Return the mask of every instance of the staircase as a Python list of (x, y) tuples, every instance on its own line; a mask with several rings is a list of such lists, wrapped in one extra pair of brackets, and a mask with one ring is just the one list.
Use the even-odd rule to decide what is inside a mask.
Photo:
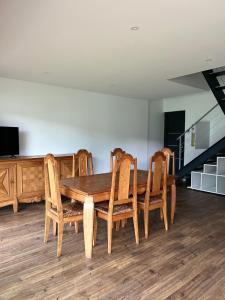
[(205, 71), (202, 72), (207, 82), (217, 101), (224, 113), (225, 115), (225, 93), (224, 95), (225, 88), (224, 79), (225, 73), (224, 66), (223, 68), (219, 68), (214, 70), (213, 69)]
[(216, 158), (222, 155), (224, 155), (225, 157), (225, 135), (223, 138), (203, 152), (198, 156), (191, 161), (178, 171), (177, 176), (179, 177), (183, 177), (188, 174), (193, 170), (200, 169), (200, 171), (203, 167), (203, 164), (207, 162), (208, 163), (213, 163), (218, 159)]
[[(191, 153), (192, 157), (182, 168), (181, 164), (178, 173), (177, 171), (177, 176), (183, 178), (190, 178), (191, 173), (191, 187), (195, 189), (218, 193), (225, 194), (225, 115), (225, 67), (221, 68), (213, 69), (202, 72), (206, 80), (218, 103), (186, 130), (183, 134), (178, 137), (179, 143), (179, 158), (183, 150), (187, 156), (188, 149)], [(221, 173), (221, 164), (224, 165), (224, 172)]]

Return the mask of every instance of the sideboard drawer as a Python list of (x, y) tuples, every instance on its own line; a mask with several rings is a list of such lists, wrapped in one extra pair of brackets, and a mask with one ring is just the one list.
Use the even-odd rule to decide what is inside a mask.
[(44, 189), (45, 191), (44, 182), (44, 171), (43, 160), (37, 160), (33, 161), (19, 162), (17, 165), (17, 195), (19, 202), (35, 202), (44, 199)]

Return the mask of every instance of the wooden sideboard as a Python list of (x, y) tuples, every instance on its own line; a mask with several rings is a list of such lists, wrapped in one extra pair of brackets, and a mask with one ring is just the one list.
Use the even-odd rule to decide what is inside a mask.
[[(44, 187), (44, 156), (19, 156), (15, 158), (0, 158), (0, 207), (9, 205), (13, 205), (14, 212), (18, 212), (18, 203), (25, 203), (38, 202), (44, 199), (45, 194)], [(57, 155), (55, 156), (58, 162), (59, 172), (61, 178), (66, 178), (72, 176), (72, 155)]]

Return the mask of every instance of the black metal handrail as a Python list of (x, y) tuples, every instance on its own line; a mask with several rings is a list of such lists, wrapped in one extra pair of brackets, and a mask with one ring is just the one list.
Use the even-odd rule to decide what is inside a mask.
[(200, 118), (194, 123), (186, 130), (176, 139), (178, 140), (188, 132), (197, 124), (205, 117), (211, 112), (218, 106), (220, 105), (218, 103), (214, 106)]

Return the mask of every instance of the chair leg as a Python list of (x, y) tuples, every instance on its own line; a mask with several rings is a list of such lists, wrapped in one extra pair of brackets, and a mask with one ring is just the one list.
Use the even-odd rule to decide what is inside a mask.
[(45, 220), (45, 225), (44, 240), (45, 244), (48, 240), (49, 235), (50, 223), (50, 218), (46, 213)]
[(108, 241), (108, 254), (111, 254), (112, 248), (112, 222), (113, 224), (112, 220), (113, 219), (107, 221), (107, 225)]
[(79, 222), (75, 222), (74, 225), (75, 223), (75, 233), (78, 234), (79, 232)]
[(93, 247), (96, 246), (97, 232), (97, 216), (95, 211), (94, 218), (94, 222), (93, 237)]
[(116, 231), (119, 231), (120, 227), (120, 221), (116, 221)]
[(149, 229), (148, 230), (149, 224), (149, 212), (148, 208), (145, 208), (144, 211), (144, 226), (145, 236), (146, 240), (148, 237), (148, 233)]
[[(76, 201), (76, 200), (71, 198), (71, 203), (75, 203)], [(72, 222), (69, 223), (70, 225), (71, 228), (73, 224), (72, 223)], [(76, 230), (76, 223), (75, 226), (75, 232), (78, 233)], [(77, 224), (77, 226), (78, 226), (78, 225)], [(79, 229), (78, 228), (78, 230), (79, 230)]]
[(163, 212), (161, 207), (160, 209), (160, 216), (161, 222), (163, 219)]
[(168, 227), (167, 212), (167, 207), (166, 200), (165, 202), (162, 209), (163, 209), (163, 216), (164, 222), (165, 230), (168, 231)]
[(58, 225), (58, 237), (57, 252), (57, 257), (60, 257), (62, 254), (62, 247), (63, 231), (64, 226), (63, 222), (59, 222)]
[(139, 234), (138, 221), (138, 217), (137, 212), (138, 211), (134, 212), (133, 218), (134, 230), (135, 234), (135, 238), (136, 244), (139, 244)]
[(56, 221), (53, 220), (53, 236), (56, 236), (57, 234), (57, 225)]
[(171, 222), (173, 225), (174, 221), (174, 217), (176, 209), (176, 185), (172, 185), (171, 188)]

